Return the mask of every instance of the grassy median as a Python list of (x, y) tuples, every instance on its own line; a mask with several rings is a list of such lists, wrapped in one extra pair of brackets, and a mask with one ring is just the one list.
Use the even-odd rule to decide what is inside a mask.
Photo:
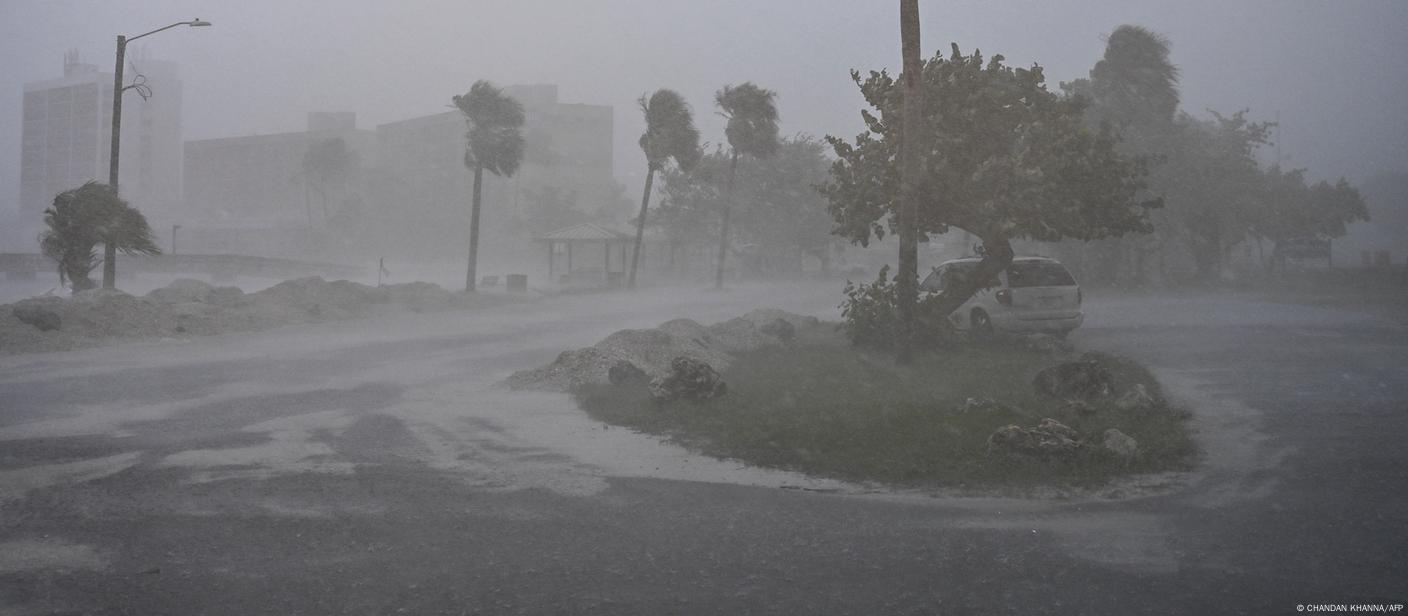
[[(1186, 468), (1194, 450), (1184, 412), (1167, 407), (1158, 384), (1148, 371), (1128, 360), (1102, 355), (1098, 359), (1113, 374), (1117, 393), (1139, 382), (1157, 402), (1156, 408), (1121, 410), (1111, 397), (1093, 402), (1090, 409), (1072, 409), (1062, 401), (1037, 396), (1031, 383), (1038, 370), (1076, 357), (1035, 353), (1012, 345), (978, 344), (921, 355), (910, 367), (897, 366), (891, 357), (854, 349), (830, 323), (801, 331), (793, 347), (768, 349), (741, 356), (722, 373), (729, 392), (714, 400), (655, 403), (644, 387), (588, 386), (574, 391), (578, 403), (597, 420), (662, 436), (706, 454), (756, 465), (856, 481), (875, 481), (895, 485), (972, 487), (1025, 484), (1093, 485), (1123, 474)], [(987, 438), (995, 429), (1008, 424), (1031, 426), (1053, 417), (1091, 439), (1080, 455), (1060, 460), (997, 456), (988, 451)], [(1139, 454), (1127, 460), (1104, 454), (1098, 444), (1105, 429), (1116, 428), (1139, 441)], [(1009, 408), (961, 412), (967, 398), (990, 398)]]

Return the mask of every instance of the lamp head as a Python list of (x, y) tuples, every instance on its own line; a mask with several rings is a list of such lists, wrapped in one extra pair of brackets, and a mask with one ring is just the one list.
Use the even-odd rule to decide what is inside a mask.
[(196, 18), (196, 19), (188, 23), (189, 26), (194, 27), (206, 27), (212, 25), (210, 22), (199, 19), (201, 18)]

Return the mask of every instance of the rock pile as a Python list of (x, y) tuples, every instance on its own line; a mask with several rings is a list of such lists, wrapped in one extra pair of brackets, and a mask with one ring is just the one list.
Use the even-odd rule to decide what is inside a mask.
[(1084, 359), (1080, 361), (1062, 363), (1042, 370), (1035, 377), (1033, 385), (1037, 393), (1055, 398), (1067, 400), (1089, 400), (1109, 395), (1113, 384), (1113, 376), (1095, 359)]
[(262, 291), (247, 294), (235, 287), (216, 287), (195, 279), (179, 279), (140, 298), (115, 290), (94, 289), (77, 293), (70, 297), (45, 296), (20, 301), (0, 311), (0, 352), (10, 353), (60, 350), (83, 346), (107, 339), (150, 338), (260, 330), (290, 324), (344, 319), (407, 310), (416, 312), (469, 306), (491, 300), (457, 295), (430, 283), (414, 282), (377, 288), (343, 280), (329, 281), (316, 277), (285, 281)]
[(506, 381), (512, 389), (566, 392), (579, 385), (614, 383), (611, 369), (616, 368), (617, 379), (624, 378), (631, 372), (623, 362), (646, 374), (653, 381), (672, 375), (678, 358), (701, 362), (715, 372), (727, 368), (736, 354), (790, 343), (799, 329), (818, 325), (818, 319), (772, 309), (760, 309), (728, 321), (707, 327), (689, 319), (672, 320), (652, 329), (620, 330), (590, 347), (562, 352), (551, 364), (512, 374)]
[(649, 388), (651, 397), (656, 401), (665, 402), (681, 399), (706, 400), (723, 395), (727, 389), (726, 384), (717, 372), (707, 363), (685, 357), (677, 357), (672, 360), (670, 370), (667, 374), (652, 381)]
[(1087, 447), (1087, 441), (1077, 431), (1054, 419), (1046, 418), (1034, 427), (1028, 428), (1012, 425), (1000, 427), (989, 436), (987, 443), (989, 454), (1028, 460), (1069, 460), (1083, 452), (1092, 450), (1128, 462), (1137, 456), (1139, 446), (1135, 439), (1117, 429), (1106, 429), (1098, 442), (1090, 443), (1093, 447)]
[(1053, 419), (1048, 418), (1042, 420), (1039, 425), (1031, 428), (1025, 428), (1015, 425), (1008, 425), (997, 429), (988, 439), (989, 452), (1003, 455), (1045, 459), (1069, 458), (1078, 452), (1083, 446), (1075, 430)]

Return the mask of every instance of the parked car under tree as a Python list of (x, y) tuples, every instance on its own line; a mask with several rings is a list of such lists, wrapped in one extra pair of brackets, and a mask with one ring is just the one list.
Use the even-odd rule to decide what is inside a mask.
[[(948, 317), (955, 327), (980, 331), (1037, 332), (1048, 333), (1063, 337), (1083, 323), (1081, 290), (1071, 273), (1058, 261), (1044, 257), (1017, 257), (996, 279), (987, 281), (977, 292)], [(981, 258), (969, 257), (947, 261), (934, 268), (919, 287), (922, 292), (939, 292), (963, 276), (975, 273)]]

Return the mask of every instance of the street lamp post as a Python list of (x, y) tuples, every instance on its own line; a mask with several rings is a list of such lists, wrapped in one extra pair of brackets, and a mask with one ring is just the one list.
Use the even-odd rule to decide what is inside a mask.
[[(197, 18), (190, 21), (179, 22), (139, 35), (129, 38), (123, 35), (117, 36), (116, 59), (114, 75), (113, 104), (111, 126), (109, 183), (115, 194), (118, 190), (119, 176), (120, 132), (122, 107), (122, 94), (128, 87), (123, 87), (123, 71), (126, 47), (128, 43), (149, 35), (182, 25), (197, 27), (211, 26), (211, 23)], [(115, 279), (116, 245), (111, 242), (105, 242), (104, 251), (103, 288), (115, 288)]]
[(172, 237), (171, 242), (171, 254), (174, 256), (176, 253), (176, 241), (177, 231), (181, 228), (181, 224), (173, 224), (171, 233)]

